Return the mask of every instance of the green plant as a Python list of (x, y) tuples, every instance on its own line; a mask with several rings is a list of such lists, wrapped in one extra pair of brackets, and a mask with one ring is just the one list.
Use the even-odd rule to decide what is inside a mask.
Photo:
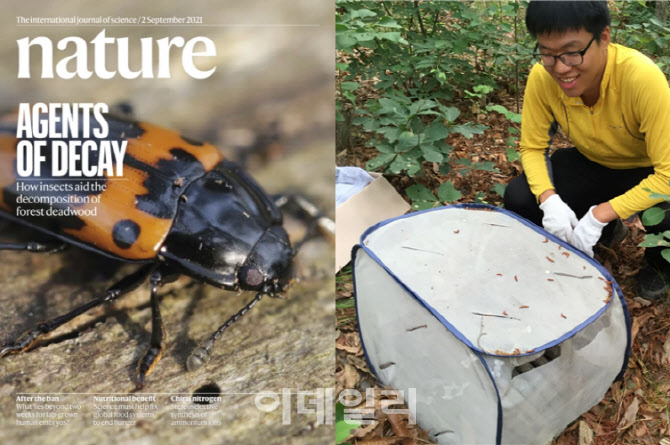
[(424, 210), (459, 200), (462, 195), (460, 191), (456, 189), (451, 181), (446, 181), (439, 186), (437, 190), (437, 196), (432, 191), (422, 184), (416, 184), (409, 187), (406, 190), (407, 195), (412, 201), (411, 205), (413, 210)]
[(351, 431), (361, 426), (361, 422), (356, 420), (350, 419), (349, 420), (345, 419), (345, 406), (341, 403), (337, 401), (335, 412), (336, 416), (335, 425), (335, 440), (336, 444), (343, 444), (345, 439), (351, 434)]
[[(638, 245), (641, 247), (667, 247), (661, 251), (661, 254), (666, 261), (670, 262), (670, 231), (666, 231), (659, 233), (646, 233), (643, 242)], [(644, 226), (653, 226), (659, 224), (665, 217), (666, 210), (656, 206), (643, 211), (641, 219)], [(650, 198), (655, 199), (662, 199), (666, 202), (670, 202), (670, 195), (661, 194), (652, 192), (648, 189), (644, 189), (650, 193)]]
[(445, 142), (450, 133), (460, 133), (469, 138), (484, 131), (486, 126), (471, 123), (455, 124), (460, 112), (456, 107), (447, 107), (434, 100), (410, 98), (399, 94), (383, 97), (376, 101), (372, 100), (366, 104), (368, 110), (358, 109), (360, 115), (353, 120), (353, 124), (362, 126), (366, 131), (374, 133), (375, 137), (371, 138), (366, 145), (376, 148), (380, 154), (366, 163), (366, 170), (383, 170), (388, 173), (399, 174), (404, 172), (411, 177), (421, 172), (421, 163), (425, 161), (441, 164), (444, 174), (448, 173), (448, 164), (444, 161), (453, 148)]
[(652, 57), (656, 63), (666, 75), (670, 77), (670, 26), (665, 22), (654, 16), (654, 10), (648, 7), (647, 2), (641, 1), (631, 1), (629, 2), (617, 2), (618, 9), (612, 13), (612, 26), (613, 32), (612, 41), (638, 50)]

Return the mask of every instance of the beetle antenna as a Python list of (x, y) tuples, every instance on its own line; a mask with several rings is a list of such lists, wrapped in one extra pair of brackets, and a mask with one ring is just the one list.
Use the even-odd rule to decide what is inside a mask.
[(193, 351), (187, 359), (187, 369), (190, 371), (194, 371), (199, 369), (203, 366), (208, 363), (214, 342), (219, 338), (223, 331), (253, 308), (262, 298), (265, 293), (260, 291), (253, 299), (238, 312), (231, 317), (212, 334), (209, 338), (196, 348)]

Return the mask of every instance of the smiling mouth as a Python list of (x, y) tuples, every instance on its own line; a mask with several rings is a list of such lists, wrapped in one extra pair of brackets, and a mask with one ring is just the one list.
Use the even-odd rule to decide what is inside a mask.
[(568, 77), (560, 78), (558, 79), (562, 87), (567, 88), (571, 88), (575, 86), (576, 80), (579, 76), (571, 76), (573, 77)]

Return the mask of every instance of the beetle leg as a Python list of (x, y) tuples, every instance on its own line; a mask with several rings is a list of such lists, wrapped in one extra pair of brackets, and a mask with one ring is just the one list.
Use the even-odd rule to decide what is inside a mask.
[(152, 275), (150, 280), (151, 294), (152, 326), (152, 331), (150, 345), (138, 363), (138, 378), (137, 389), (142, 389), (145, 385), (146, 376), (151, 372), (153, 368), (159, 361), (165, 348), (165, 332), (160, 311), (158, 298), (157, 294), (158, 288), (164, 284), (162, 271), (158, 268)]
[(264, 294), (263, 292), (259, 292), (253, 299), (238, 312), (230, 318), (222, 325), (205, 341), (199, 346), (193, 350), (187, 360), (187, 369), (190, 371), (196, 371), (206, 364), (210, 359), (211, 350), (215, 341), (219, 338), (223, 331), (253, 308), (255, 304), (261, 300)]
[(15, 243), (0, 243), (0, 250), (15, 250), (45, 253), (53, 253), (61, 251), (68, 247), (68, 244), (63, 242), (54, 241), (52, 242), (37, 242)]
[(133, 273), (125, 277), (107, 290), (103, 296), (87, 303), (77, 308), (66, 314), (54, 318), (45, 322), (38, 323), (36, 327), (26, 332), (18, 339), (12, 343), (5, 345), (0, 351), (0, 358), (10, 353), (14, 354), (26, 351), (32, 346), (39, 337), (50, 332), (96, 306), (110, 302), (140, 286), (155, 267), (157, 266), (153, 263), (142, 267)]
[(295, 215), (301, 219), (309, 221), (305, 234), (302, 240), (298, 241), (295, 246), (296, 250), (306, 241), (316, 234), (317, 230), (329, 240), (334, 241), (335, 233), (335, 222), (323, 214), (319, 208), (313, 203), (303, 196), (294, 194), (289, 195), (277, 195), (273, 196), (274, 203), (279, 209), (287, 211)]

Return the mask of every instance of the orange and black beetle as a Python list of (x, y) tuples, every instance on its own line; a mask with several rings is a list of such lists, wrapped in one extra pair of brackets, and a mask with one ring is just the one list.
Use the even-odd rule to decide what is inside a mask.
[[(40, 324), (0, 350), (0, 356), (25, 351), (40, 337), (95, 306), (109, 302), (138, 287), (149, 277), (151, 290), (152, 330), (150, 346), (138, 363), (138, 388), (144, 385), (146, 376), (158, 361), (164, 348), (165, 336), (158, 305), (157, 290), (162, 284), (172, 281), (182, 274), (227, 290), (252, 290), (257, 292), (255, 297), (193, 352), (187, 362), (189, 370), (197, 369), (207, 362), (213, 342), (232, 323), (244, 314), (265, 295), (275, 297), (287, 287), (292, 274), (292, 260), (295, 252), (282, 225), (282, 215), (277, 206), (255, 181), (237, 164), (224, 159), (219, 150), (212, 145), (187, 139), (176, 132), (145, 123), (106, 115), (109, 131), (107, 140), (128, 141), (122, 177), (89, 179), (83, 178), (52, 179), (48, 183), (103, 181), (106, 187), (90, 187), (86, 195), (97, 193), (96, 204), (68, 204), (16, 203), (19, 196), (59, 197), (74, 192), (17, 190), (17, 182), (33, 182), (49, 178), (50, 172), (43, 171), (40, 178), (16, 178), (16, 120), (0, 122), (0, 216), (38, 230), (54, 239), (55, 243), (0, 244), (0, 249), (16, 249), (34, 251), (50, 251), (65, 243), (128, 262), (144, 263), (138, 270), (109, 288), (104, 295), (66, 314)], [(28, 209), (76, 207), (82, 209), (97, 207), (95, 216), (83, 216), (86, 212), (57, 217), (37, 216), (16, 217), (18, 205)]]

